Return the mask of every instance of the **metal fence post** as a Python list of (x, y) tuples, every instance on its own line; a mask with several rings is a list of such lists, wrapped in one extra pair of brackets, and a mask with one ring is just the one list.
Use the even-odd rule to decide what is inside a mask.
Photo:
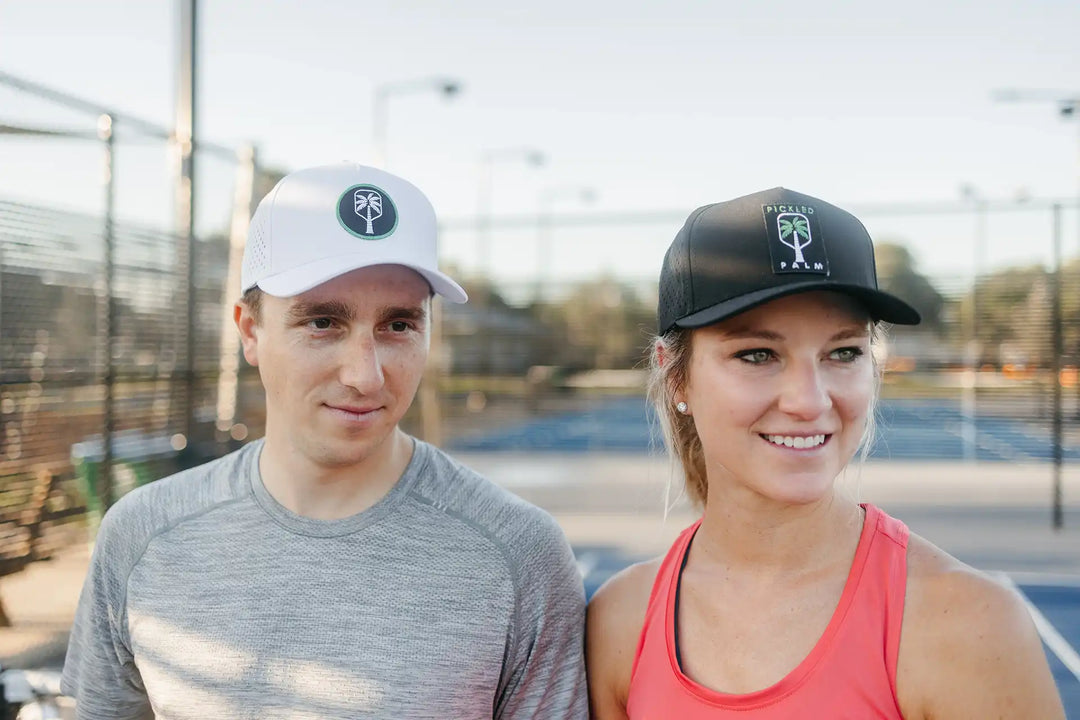
[[(247, 145), (237, 153), (238, 164), (229, 239), (228, 267), (222, 295), (222, 310), (219, 346), (219, 372), (217, 390), (216, 428), (218, 445), (228, 443), (237, 417), (239, 374), (239, 337), (233, 322), (233, 305), (240, 296), (242, 258), (255, 198), (255, 179), (257, 171), (257, 153), (253, 146)], [(240, 441), (244, 437), (233, 437)]]
[(1062, 484), (1063, 439), (1062, 416), (1061, 360), (1063, 352), (1063, 336), (1061, 282), (1061, 221), (1062, 207), (1056, 203), (1053, 207), (1053, 270), (1051, 276), (1052, 298), (1052, 326), (1051, 330), (1052, 344), (1051, 358), (1053, 402), (1052, 414), (1053, 432), (1053, 499), (1052, 522), (1054, 530), (1059, 530), (1063, 527)]
[(197, 318), (196, 265), (194, 176), (195, 165), (196, 110), (197, 0), (179, 0), (179, 39), (178, 76), (175, 137), (178, 153), (178, 172), (176, 192), (177, 233), (182, 245), (178, 254), (179, 265), (187, 270), (182, 276), (186, 284), (186, 322), (183, 326), (184, 379), (181, 385), (185, 396), (180, 404), (184, 413), (182, 425), (188, 448), (192, 449), (193, 436), (195, 427), (195, 370), (194, 353), (196, 341)]
[(102, 515), (112, 503), (113, 440), (115, 420), (115, 403), (114, 396), (116, 377), (115, 360), (116, 348), (115, 265), (114, 231), (115, 185), (113, 118), (104, 113), (98, 119), (98, 133), (104, 144), (103, 177), (105, 188), (105, 200), (103, 230), (105, 296), (102, 323), (105, 337), (103, 430), (102, 434), (103, 452), (97, 475), (97, 491)]

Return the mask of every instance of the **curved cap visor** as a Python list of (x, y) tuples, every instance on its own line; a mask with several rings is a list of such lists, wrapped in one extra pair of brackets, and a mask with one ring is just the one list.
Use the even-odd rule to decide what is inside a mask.
[(675, 321), (674, 326), (687, 329), (699, 328), (719, 322), (778, 298), (800, 293), (820, 290), (838, 292), (853, 297), (865, 307), (873, 320), (905, 325), (918, 325), (921, 321), (921, 316), (913, 307), (895, 296), (885, 292), (864, 287), (824, 281), (810, 281), (767, 288), (724, 301), (685, 316)]
[(441, 296), (451, 303), (460, 304), (467, 302), (468, 296), (464, 289), (449, 277), (441, 272), (412, 263), (388, 258), (373, 260), (371, 252), (350, 256), (338, 256), (314, 261), (262, 279), (256, 284), (265, 292), (276, 297), (291, 297), (300, 294), (353, 270), (379, 265), (393, 264), (408, 267), (424, 277), (434, 292)]

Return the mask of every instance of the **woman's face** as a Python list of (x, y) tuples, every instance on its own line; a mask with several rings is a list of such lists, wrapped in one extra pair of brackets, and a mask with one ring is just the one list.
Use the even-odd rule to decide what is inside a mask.
[(870, 355), (870, 320), (858, 302), (838, 293), (821, 291), (783, 297), (719, 323), (692, 332), (687, 384), (674, 400), (687, 402), (702, 443), (708, 475), (708, 501), (721, 502), (750, 497), (782, 504), (808, 504), (829, 495), (834, 480), (855, 453), (866, 426), (874, 391), (875, 372)]

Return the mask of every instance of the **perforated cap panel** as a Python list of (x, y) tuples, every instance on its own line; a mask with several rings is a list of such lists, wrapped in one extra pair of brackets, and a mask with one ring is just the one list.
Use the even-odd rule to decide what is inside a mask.
[(242, 293), (257, 284), (257, 279), (269, 274), (271, 266), (271, 260), (269, 208), (264, 206), (271, 203), (271, 199), (264, 199), (257, 209), (250, 223), (242, 265)]
[(697, 209), (690, 214), (666, 253), (664, 259), (658, 289), (658, 332), (662, 335), (672, 328), (677, 320), (692, 311), (694, 303), (690, 262), (692, 230), (695, 220), (709, 206), (704, 206)]

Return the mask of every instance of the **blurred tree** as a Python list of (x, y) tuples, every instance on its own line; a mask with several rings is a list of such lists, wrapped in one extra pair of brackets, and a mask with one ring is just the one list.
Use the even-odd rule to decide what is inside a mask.
[(580, 283), (565, 299), (543, 311), (545, 322), (556, 325), (555, 334), (564, 341), (557, 343), (563, 365), (574, 368), (624, 369), (633, 368), (641, 363), (655, 320), (655, 308), (643, 299), (629, 286), (609, 275)]
[(915, 259), (905, 246), (892, 242), (880, 242), (875, 247), (875, 260), (879, 285), (882, 290), (897, 295), (913, 306), (922, 316), (922, 327), (929, 330), (940, 330), (942, 326), (942, 312), (945, 306), (945, 300), (941, 294), (928, 279), (917, 270)]
[[(977, 286), (976, 309), (976, 336), (982, 349), (982, 361), (997, 364), (1013, 361), (1038, 362), (1042, 355), (1042, 345), (1046, 343), (1050, 313), (1046, 271), (1039, 264), (1019, 267), (1007, 267), (982, 277)], [(969, 292), (961, 301), (961, 314), (968, 312), (972, 300)]]
[[(1040, 264), (1005, 268), (982, 277), (977, 288), (977, 337), (983, 348), (983, 360), (996, 363), (1013, 362), (1040, 364), (1047, 362), (1054, 331), (1050, 272)], [(1064, 264), (1061, 270), (1062, 335), (1066, 364), (1076, 364), (1080, 358), (1080, 259), (1074, 258)], [(971, 299), (970, 293), (961, 300), (961, 312), (966, 312)]]

